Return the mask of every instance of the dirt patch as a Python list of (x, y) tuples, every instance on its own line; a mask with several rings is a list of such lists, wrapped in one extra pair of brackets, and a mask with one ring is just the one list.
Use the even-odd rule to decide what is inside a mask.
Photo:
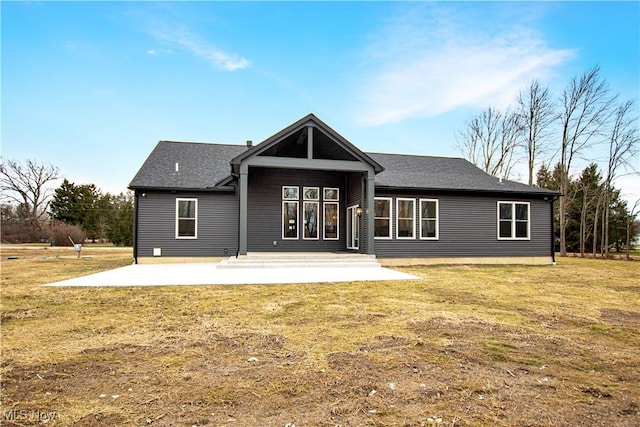
[(36, 317), (36, 313), (37, 309), (25, 308), (20, 308), (12, 311), (4, 312), (0, 315), (0, 323), (5, 324), (8, 322), (16, 320), (27, 319)]
[(407, 346), (410, 342), (407, 338), (395, 336), (380, 335), (373, 337), (371, 344), (361, 347), (360, 350), (365, 352), (379, 350), (390, 349), (390, 350), (402, 348)]
[(636, 328), (640, 328), (640, 312), (630, 311), (610, 308), (600, 309), (601, 315), (601, 319), (609, 324), (616, 325), (626, 326)]

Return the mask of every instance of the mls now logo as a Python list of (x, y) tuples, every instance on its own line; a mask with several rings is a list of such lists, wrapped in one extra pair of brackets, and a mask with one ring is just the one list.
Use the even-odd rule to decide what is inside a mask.
[(13, 410), (8, 410), (3, 412), (2, 417), (3, 420), (12, 421), (50, 421), (56, 418), (56, 412), (42, 412), (38, 410), (32, 410), (30, 411), (22, 409), (15, 409)]
[(29, 417), (29, 411), (25, 410), (14, 410), (16, 409), (12, 410), (4, 411), (3, 415), (3, 419), (6, 420), (16, 421), (23, 420), (27, 420)]

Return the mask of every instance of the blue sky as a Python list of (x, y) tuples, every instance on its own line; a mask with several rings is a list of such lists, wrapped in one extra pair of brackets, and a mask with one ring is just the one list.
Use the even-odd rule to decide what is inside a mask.
[[(2, 157), (20, 160), (30, 158), (57, 165), (64, 176), (77, 183), (94, 183), (107, 192), (123, 191), (158, 140), (171, 140), (228, 143), (260, 142), (311, 111), (364, 151), (446, 156), (461, 156), (456, 147), (456, 134), (466, 122), (488, 106), (507, 106), (533, 77), (548, 85), (557, 98), (571, 78), (598, 64), (614, 92), (638, 102), (640, 93), (640, 2), (297, 2), (2, 2)], [(630, 198), (640, 198), (639, 178), (626, 177), (618, 184)], [(588, 153), (604, 161), (602, 153)]]

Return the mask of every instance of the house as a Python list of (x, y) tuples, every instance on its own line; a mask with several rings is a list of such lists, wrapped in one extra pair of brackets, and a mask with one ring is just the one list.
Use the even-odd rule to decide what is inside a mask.
[(314, 115), (309, 114), (255, 146), (195, 143), (159, 141), (129, 185), (135, 193), (135, 221), (134, 256), (137, 262), (195, 260), (213, 260), (255, 252), (355, 252), (375, 255), (382, 264), (436, 263), (450, 262), (529, 263), (553, 263), (553, 202), (559, 193), (490, 176), (464, 159), (363, 152)]

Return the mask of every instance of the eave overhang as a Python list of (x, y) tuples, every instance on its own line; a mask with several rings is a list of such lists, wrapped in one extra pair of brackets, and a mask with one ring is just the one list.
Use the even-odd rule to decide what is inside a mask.
[(382, 190), (393, 192), (426, 192), (441, 193), (466, 194), (505, 195), (538, 198), (555, 198), (562, 196), (562, 193), (550, 190), (537, 192), (536, 191), (526, 192), (516, 190), (502, 189), (461, 189), (449, 188), (427, 187), (390, 186), (381, 185), (375, 184), (375, 191)]
[[(231, 166), (232, 174), (239, 175), (241, 163), (246, 163), (252, 166), (279, 167), (296, 167), (308, 169), (347, 170), (358, 171), (373, 170), (376, 174), (384, 170), (383, 166), (378, 163), (347, 140), (313, 114), (309, 114), (231, 160)], [(305, 127), (313, 127), (319, 129), (327, 135), (344, 150), (358, 160), (356, 161), (317, 159), (308, 159), (284, 157), (269, 157), (260, 155), (279, 143), (285, 138)], [(356, 165), (363, 162), (366, 167)]]

